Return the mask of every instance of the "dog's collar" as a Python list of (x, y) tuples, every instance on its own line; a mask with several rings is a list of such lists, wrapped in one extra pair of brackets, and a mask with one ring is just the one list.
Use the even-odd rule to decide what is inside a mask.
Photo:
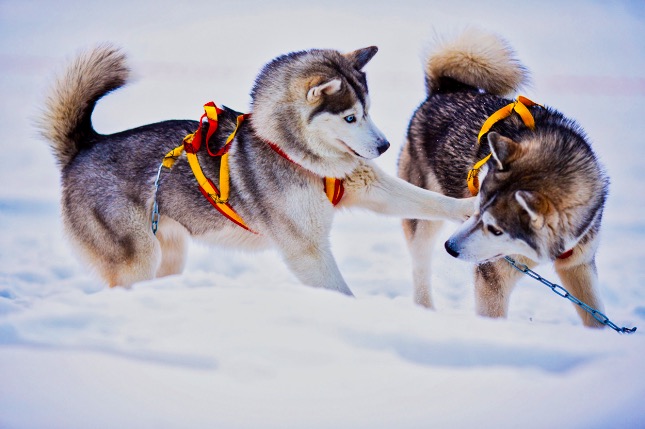
[[(535, 129), (535, 121), (528, 108), (532, 106), (542, 106), (520, 95), (517, 99), (493, 113), (484, 123), (478, 135), (478, 145), (481, 141), (481, 138), (491, 129), (494, 124), (508, 117), (514, 112), (518, 114), (526, 126), (530, 129)], [(468, 187), (472, 195), (475, 196), (479, 193), (479, 185), (478, 174), (483, 165), (491, 158), (491, 153), (484, 158), (476, 163), (468, 173), (467, 180)]]
[(300, 164), (295, 161), (285, 152), (276, 144), (270, 141), (264, 140), (271, 149), (273, 150), (282, 157), (290, 162), (299, 166), (299, 167), (303, 167)]
[[(344, 193), (344, 189), (343, 180), (341, 179), (327, 177), (323, 177), (324, 191), (330, 202), (335, 206), (341, 201)], [(276, 144), (270, 141), (264, 140), (270, 148), (282, 157), (292, 163), (302, 168), (304, 168), (287, 154)]]
[(563, 260), (568, 258), (572, 256), (573, 252), (573, 248), (566, 251), (558, 256), (557, 255), (557, 259), (559, 259)]

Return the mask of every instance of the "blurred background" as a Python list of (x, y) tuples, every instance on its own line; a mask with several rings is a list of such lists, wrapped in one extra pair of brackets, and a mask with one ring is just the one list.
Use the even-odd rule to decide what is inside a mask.
[[(143, 427), (158, 415), (155, 427), (189, 427), (185, 419), (226, 422), (218, 427), (428, 427), (427, 421), (444, 422), (443, 427), (474, 427), (490, 421), (490, 427), (643, 427), (642, 333), (645, 329), (645, 177), (643, 173), (645, 122), (645, 1), (452, 1), (416, 0), (332, 1), (251, 0), (170, 1), (0, 0), (0, 335), (0, 428), (7, 422), (32, 422), (21, 427), (53, 427), (61, 421), (82, 423), (60, 427), (100, 427)], [(596, 259), (607, 315), (618, 324), (639, 325), (639, 332), (628, 339), (583, 329), (570, 304), (526, 278), (512, 295), (509, 322), (494, 323), (474, 316), (470, 267), (436, 249), (433, 276), (438, 312), (425, 312), (413, 306), (410, 265), (399, 221), (362, 213), (339, 212), (332, 233), (332, 247), (340, 268), (358, 301), (301, 287), (275, 253), (245, 254), (191, 245), (186, 274), (141, 284), (130, 291), (108, 291), (75, 258), (63, 238), (59, 217), (59, 172), (47, 145), (33, 127), (55, 75), (81, 50), (108, 41), (128, 52), (135, 79), (98, 103), (92, 120), (98, 132), (110, 133), (165, 119), (198, 119), (207, 100), (247, 112), (253, 79), (264, 64), (283, 53), (310, 48), (329, 48), (346, 51), (376, 44), (380, 51), (365, 68), (370, 89), (372, 118), (393, 145), (376, 163), (393, 175), (411, 114), (425, 97), (423, 59), (435, 37), (448, 37), (469, 26), (478, 26), (506, 37), (532, 74), (532, 85), (521, 92), (532, 100), (555, 108), (580, 122), (611, 179), (610, 196), (605, 210), (602, 242)], [(552, 268), (541, 265), (539, 273), (556, 282)], [(309, 412), (321, 419), (312, 426)]]

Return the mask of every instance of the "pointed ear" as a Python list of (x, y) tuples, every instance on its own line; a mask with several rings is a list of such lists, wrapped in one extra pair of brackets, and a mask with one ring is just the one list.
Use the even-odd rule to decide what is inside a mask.
[(515, 199), (520, 205), (530, 216), (533, 226), (537, 229), (543, 228), (545, 221), (545, 216), (548, 212), (549, 206), (548, 200), (542, 195), (536, 192), (523, 191), (522, 190), (515, 192)]
[(508, 138), (502, 136), (495, 132), (490, 132), (488, 135), (488, 141), (492, 155), (496, 163), (499, 170), (503, 170), (506, 165), (515, 159), (519, 148), (519, 144)]
[(373, 57), (377, 53), (378, 49), (376, 46), (372, 46), (364, 48), (348, 53), (344, 54), (344, 57), (353, 64), (354, 68), (357, 70), (361, 70)]
[(310, 103), (314, 103), (318, 101), (323, 95), (329, 95), (333, 94), (337, 92), (341, 89), (342, 83), (340, 79), (334, 79), (324, 83), (320, 84), (309, 89), (307, 95), (307, 99)]

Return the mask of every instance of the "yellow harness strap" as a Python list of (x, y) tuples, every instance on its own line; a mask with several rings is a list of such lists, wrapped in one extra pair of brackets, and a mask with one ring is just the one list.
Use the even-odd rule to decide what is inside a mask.
[(324, 187), (325, 193), (330, 202), (335, 206), (339, 203), (343, 196), (344, 192), (344, 187), (343, 180), (335, 178), (326, 177), (322, 180), (324, 180)]
[[(201, 121), (198, 129), (195, 133), (189, 134), (183, 139), (183, 143), (166, 154), (162, 162), (163, 166), (170, 169), (185, 150), (187, 160), (198, 183), (200, 191), (215, 208), (223, 215), (233, 222), (254, 233), (246, 224), (241, 217), (228, 203), (230, 191), (230, 179), (228, 161), (228, 149), (246, 115), (238, 115), (234, 131), (229, 135), (223, 148), (212, 156), (221, 156), (219, 190), (214, 183), (204, 175), (196, 154), (200, 142), (194, 139), (201, 139), (202, 125)], [(204, 106), (206, 116), (211, 124), (208, 130), (208, 136), (213, 134), (217, 126), (217, 118), (218, 110), (212, 102)]]
[[(478, 145), (481, 139), (492, 127), (496, 123), (508, 117), (514, 112), (518, 114), (529, 129), (535, 129), (535, 121), (528, 108), (532, 106), (542, 106), (524, 97), (519, 95), (516, 100), (493, 113), (484, 123), (478, 135)], [(479, 193), (479, 182), (478, 177), (479, 171), (482, 167), (490, 158), (491, 153), (484, 158), (476, 163), (468, 173), (467, 180), (468, 187), (472, 195), (475, 196)]]
[[(185, 152), (187, 160), (203, 195), (220, 213), (236, 224), (251, 232), (256, 233), (248, 227), (241, 217), (228, 203), (230, 192), (230, 179), (228, 158), (230, 146), (242, 122), (250, 115), (246, 114), (237, 116), (235, 129), (228, 137), (223, 147), (216, 153), (212, 153), (208, 146), (208, 142), (218, 126), (218, 114), (222, 112), (212, 101), (204, 105), (204, 114), (200, 119), (200, 124), (197, 130), (184, 138), (182, 144), (169, 151), (164, 157), (161, 166), (171, 169), (178, 158)], [(219, 175), (219, 190), (212, 181), (205, 176), (198, 160), (197, 153), (203, 140), (205, 141), (207, 150), (210, 155), (221, 157)], [(332, 205), (337, 205), (343, 196), (344, 188), (342, 179), (324, 178), (324, 191)], [(287, 159), (293, 162), (289, 157), (276, 146), (269, 143), (274, 150)], [(204, 132), (203, 125), (205, 118), (209, 124), (206, 137), (202, 136)], [(153, 226), (153, 232), (157, 227)]]

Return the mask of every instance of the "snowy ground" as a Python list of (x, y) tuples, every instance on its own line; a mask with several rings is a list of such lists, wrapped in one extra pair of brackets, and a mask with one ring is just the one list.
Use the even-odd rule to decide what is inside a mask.
[[(645, 7), (642, 2), (432, 2), (316, 2), (316, 7), (293, 1), (174, 1), (108, 2), (4, 0), (0, 3), (0, 125), (4, 158), (0, 183), (0, 428), (645, 428), (645, 220), (645, 177), (642, 173), (645, 100)], [(410, 265), (398, 221), (355, 211), (338, 214), (332, 238), (337, 261), (357, 300), (299, 285), (274, 253), (245, 254), (191, 246), (189, 268), (180, 276), (142, 283), (129, 290), (107, 290), (75, 260), (62, 236), (58, 211), (58, 172), (47, 146), (37, 138), (32, 123), (52, 76), (78, 49), (108, 39), (128, 50), (138, 80), (99, 103), (93, 121), (104, 134), (162, 119), (199, 117), (202, 103), (211, 99), (243, 111), (248, 105), (248, 93), (257, 70), (275, 55), (298, 49), (326, 47), (347, 51), (374, 44), (381, 50), (366, 69), (372, 97), (372, 117), (394, 145), (377, 163), (393, 174), (409, 117), (424, 95), (420, 55), (433, 32), (451, 32), (474, 24), (505, 34), (532, 72), (534, 85), (524, 93), (536, 101), (557, 107), (583, 124), (612, 179), (598, 263), (606, 314), (618, 324), (641, 328), (632, 336), (582, 328), (572, 306), (541, 285), (524, 279), (513, 295), (509, 320), (497, 321), (474, 317), (469, 267), (437, 250), (434, 280), (438, 312), (428, 312), (412, 305)], [(555, 278), (550, 266), (537, 269), (547, 278)]]

